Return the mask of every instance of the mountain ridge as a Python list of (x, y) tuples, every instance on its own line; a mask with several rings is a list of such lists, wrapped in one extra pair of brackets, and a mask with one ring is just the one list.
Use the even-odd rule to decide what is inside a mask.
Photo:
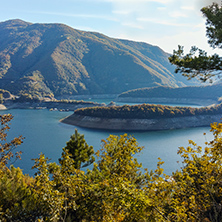
[(147, 43), (111, 38), (103, 34), (94, 32), (88, 32), (75, 29), (63, 24), (52, 23), (44, 24), (27, 22), (17, 19), (0, 22), (0, 88), (7, 90), (16, 95), (29, 94), (41, 97), (52, 96), (95, 94), (117, 94), (132, 89), (162, 85), (174, 87), (182, 86), (192, 83), (176, 74), (174, 77), (174, 68), (168, 61), (169, 54), (165, 52), (157, 46), (153, 46)]

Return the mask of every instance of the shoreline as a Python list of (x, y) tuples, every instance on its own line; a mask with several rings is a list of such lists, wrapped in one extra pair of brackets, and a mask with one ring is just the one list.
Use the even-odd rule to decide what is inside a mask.
[(220, 122), (221, 118), (222, 118), (222, 114), (214, 115), (200, 115), (192, 116), (178, 117), (170, 118), (148, 119), (127, 119), (101, 118), (95, 117), (83, 116), (73, 114), (59, 121), (66, 124), (79, 126), (85, 128), (95, 129), (112, 130), (141, 131), (152, 131), (165, 130), (176, 129), (189, 128), (205, 126), (210, 126), (211, 123), (216, 122)]
[(20, 109), (44, 109), (66, 111), (74, 111), (77, 109), (81, 108), (98, 106), (102, 106), (101, 104), (97, 103), (88, 103), (86, 102), (85, 104), (80, 102), (75, 103), (61, 102), (51, 101), (49, 102), (7, 102), (3, 104), (0, 104), (0, 110)]
[[(95, 129), (111, 130), (142, 131), (146, 131), (165, 130), (174, 129), (189, 128), (205, 126), (210, 126), (211, 123), (216, 122), (221, 122), (222, 114), (214, 115), (202, 115), (179, 117), (170, 118), (148, 119), (114, 119), (93, 117), (77, 115), (74, 113), (59, 121), (70, 125), (74, 125), (86, 128)], [(89, 102), (89, 103), (80, 102), (74, 103), (53, 101), (41, 102), (16, 102), (8, 101), (3, 104), (0, 104), (0, 110), (15, 109), (43, 109), (63, 111), (74, 111), (77, 109), (81, 108), (98, 106), (102, 106), (102, 104)], [(205, 101), (209, 106), (209, 101)], [(188, 102), (188, 100), (185, 101)]]
[(188, 104), (193, 105), (208, 106), (218, 104), (218, 101), (210, 99), (201, 99), (183, 98), (166, 98), (158, 97), (146, 98), (140, 97), (136, 98), (132, 97), (119, 97), (114, 101), (121, 102), (130, 102), (137, 103), (135, 102), (146, 103), (162, 103), (179, 104)]
[(146, 98), (138, 97), (140, 98), (126, 97), (120, 97), (119, 98), (117, 94), (107, 94), (103, 95), (89, 95), (69, 96), (68, 100), (69, 99), (74, 99), (78, 102), (74, 103), (64, 102), (52, 101), (30, 102), (15, 102), (11, 100), (7, 100), (2, 104), (0, 104), (0, 110), (15, 109), (38, 109), (42, 108), (53, 109), (55, 108), (60, 109), (69, 109), (69, 111), (74, 111), (79, 108), (89, 107), (96, 106), (101, 106), (105, 105), (97, 102), (89, 101), (85, 101), (85, 103), (81, 103), (82, 100), (87, 99), (109, 99), (113, 101), (113, 102), (134, 103), (146, 103), (153, 104), (157, 103), (159, 104), (163, 103), (176, 104), (186, 104), (188, 108), (190, 104), (191, 105), (206, 106), (211, 106), (219, 103), (218, 102), (218, 101), (210, 99), (201, 99), (173, 98), (159, 98), (161, 97)]
[(119, 97), (119, 95), (117, 94), (93, 94), (91, 95), (80, 95), (70, 96), (66, 96), (63, 98), (58, 98), (61, 99), (72, 99), (77, 100), (75, 99), (81, 100), (88, 99), (86, 100), (101, 99), (109, 99), (113, 101), (114, 102), (133, 103), (151, 103), (149, 104), (156, 103), (160, 103), (179, 104), (189, 104), (186, 106), (193, 105), (204, 106), (208, 106), (216, 104), (218, 104), (218, 101), (213, 99), (203, 99), (183, 98), (177, 98), (157, 97), (148, 98), (144, 97)]

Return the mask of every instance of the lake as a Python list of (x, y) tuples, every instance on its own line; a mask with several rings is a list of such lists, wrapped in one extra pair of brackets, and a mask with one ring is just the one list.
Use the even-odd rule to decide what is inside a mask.
[[(85, 135), (85, 138), (88, 144), (93, 146), (95, 151), (101, 148), (101, 139), (106, 139), (111, 134), (119, 135), (126, 132), (86, 129), (79, 127), (63, 124), (58, 121), (73, 112), (61, 112), (55, 111), (51, 112), (47, 110), (25, 110), (13, 109), (15, 110), (0, 111), (0, 114), (11, 113), (14, 117), (11, 123), (11, 128), (9, 132), (9, 138), (12, 139), (13, 137), (21, 135), (25, 137), (24, 143), (17, 148), (23, 152), (22, 156), (22, 160), (15, 161), (14, 165), (23, 169), (23, 172), (32, 175), (35, 173), (31, 168), (34, 163), (33, 158), (37, 158), (41, 152), (43, 153), (54, 162), (58, 162), (58, 158), (61, 156), (62, 149), (66, 144), (77, 127), (79, 133)], [(176, 161), (180, 161), (180, 157), (176, 154), (179, 146), (188, 146), (188, 140), (190, 139), (195, 141), (199, 145), (204, 146), (205, 141), (210, 141), (213, 137), (209, 131), (210, 127), (197, 127), (199, 128), (194, 128), (174, 130), (157, 131), (149, 132), (128, 132), (128, 134), (133, 135), (137, 140), (140, 146), (144, 146), (143, 150), (137, 157), (140, 163), (141, 161), (144, 168), (148, 168), (150, 170), (156, 169), (157, 158), (160, 157), (165, 162), (163, 166), (165, 173), (169, 174), (182, 166), (181, 162), (179, 163)], [(202, 134), (206, 132), (206, 136)]]
[[(107, 105), (112, 101), (111, 99), (107, 99), (109, 98), (105, 99), (101, 98), (102, 99), (91, 98), (85, 99), (84, 97), (84, 101), (88, 101), (100, 103), (105, 103)], [(186, 106), (198, 108), (203, 106), (197, 105), (192, 105), (188, 104), (190, 105), (184, 104), (179, 104), (163, 103), (158, 103), (156, 102), (155, 104), (165, 105), (174, 106), (179, 106), (184, 107)], [(113, 101), (116, 103), (114, 104), (121, 106), (126, 104), (125, 102), (121, 102), (115, 101), (115, 98)], [(130, 102), (126, 103), (129, 105), (134, 105), (143, 104), (143, 102), (129, 103)]]

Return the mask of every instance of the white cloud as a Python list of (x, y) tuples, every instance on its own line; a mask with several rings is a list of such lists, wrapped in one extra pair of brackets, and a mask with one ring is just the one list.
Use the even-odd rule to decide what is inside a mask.
[(182, 6), (181, 9), (183, 10), (187, 10), (192, 11), (196, 9), (192, 6)]
[(117, 19), (113, 16), (104, 15), (100, 14), (77, 14), (57, 12), (43, 11), (29, 11), (29, 13), (41, 14), (48, 15), (52, 15), (66, 17), (74, 17), (83, 18), (100, 19), (112, 21), (117, 21)]
[(200, 8), (205, 7), (203, 6), (207, 6), (213, 3), (214, 2), (220, 4), (221, 4), (221, 0), (196, 0), (196, 5)]
[(207, 38), (205, 36), (205, 28), (202, 27), (201, 29), (196, 29), (196, 31), (191, 30), (189, 31), (184, 31), (179, 33), (175, 35), (166, 36), (162, 36), (153, 38), (146, 38), (146, 41), (150, 42), (152, 44), (157, 45), (167, 52), (172, 53), (174, 49), (177, 49), (178, 45), (180, 45), (184, 46), (185, 53), (186, 52), (188, 52), (192, 46), (196, 46), (200, 48), (201, 49), (206, 50), (209, 54), (220, 53), (219, 50), (214, 50), (210, 48), (207, 42)]
[(160, 11), (166, 11), (167, 8), (165, 7), (157, 7), (157, 10)]
[(129, 4), (127, 3), (132, 3), (136, 4), (141, 3), (154, 2), (166, 4), (167, 3), (174, 1), (175, 0), (100, 0), (103, 1), (115, 3), (124, 3)]
[(137, 23), (129, 22), (122, 22), (124, 23), (120, 23), (124, 26), (125, 26), (136, 29), (141, 29), (142, 30), (145, 28), (143, 26)]
[(170, 12), (170, 17), (176, 18), (183, 17), (185, 18), (189, 16), (187, 14), (180, 11), (175, 11), (171, 13)]
[(161, 19), (149, 18), (141, 17), (136, 19), (138, 20), (136, 21), (143, 22), (147, 22), (155, 24), (159, 24), (168, 26), (183, 27), (187, 27), (192, 26), (188, 23), (186, 23), (182, 24), (178, 22), (179, 23), (169, 20), (165, 20)]
[(133, 11), (127, 10), (113, 10), (112, 13), (119, 15), (128, 15)]

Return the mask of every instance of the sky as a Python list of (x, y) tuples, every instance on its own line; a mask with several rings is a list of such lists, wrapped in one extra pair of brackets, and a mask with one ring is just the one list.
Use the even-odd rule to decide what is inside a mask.
[[(101, 33), (114, 38), (126, 39), (140, 42), (144, 42), (158, 46), (168, 53), (172, 53), (174, 49), (177, 49), (178, 45), (184, 46), (185, 51), (189, 51), (190, 47), (194, 45), (205, 50), (210, 54), (219, 52), (210, 48), (207, 42), (205, 24), (206, 20), (200, 11), (201, 8), (214, 2), (210, 0), (0, 0), (0, 22), (12, 19), (21, 19), (28, 22), (35, 23), (63, 23), (73, 28), (85, 31), (92, 31)], [(213, 1), (221, 4), (220, 0)]]

